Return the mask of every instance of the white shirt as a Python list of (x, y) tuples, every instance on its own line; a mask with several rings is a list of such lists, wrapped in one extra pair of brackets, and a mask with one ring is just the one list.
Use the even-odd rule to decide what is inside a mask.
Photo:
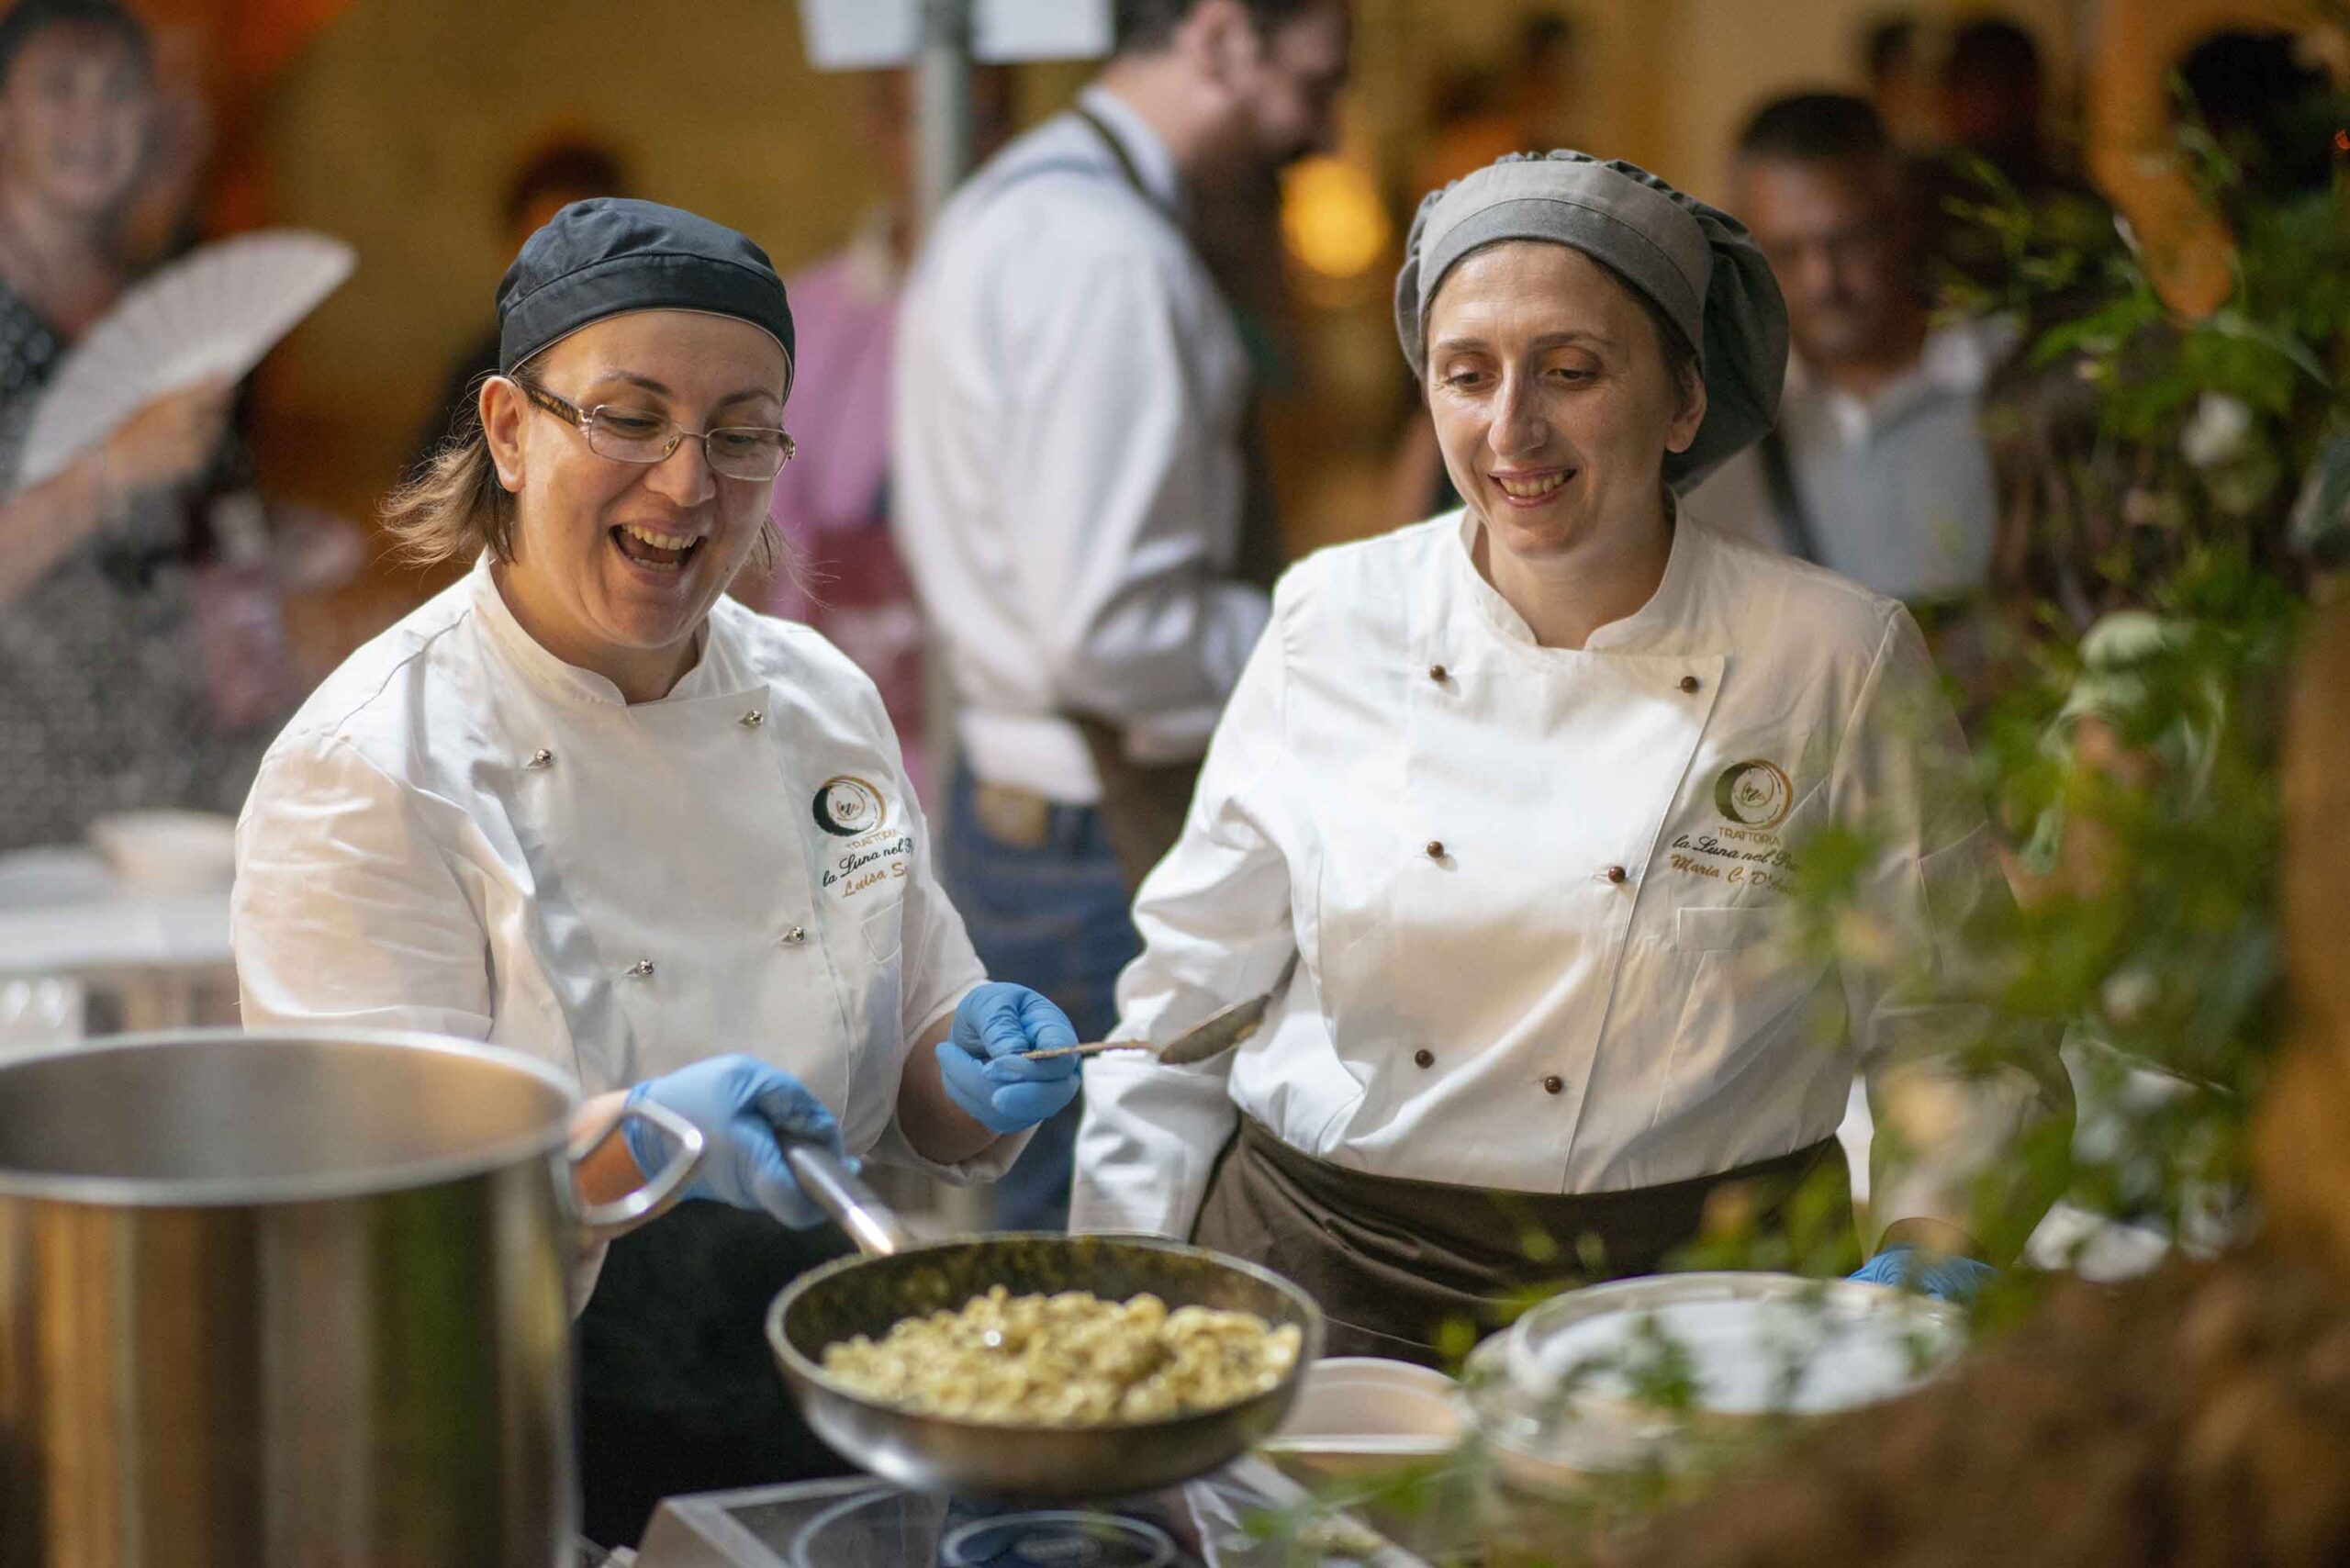
[[(503, 1045), (570, 1070), (592, 1095), (731, 1050), (753, 1054), (794, 1075), (839, 1117), (849, 1150), (931, 1170), (895, 1130), (896, 1096), (911, 1042), (985, 977), (957, 915), (933, 879), (927, 828), (905, 778), (890, 723), (871, 682), (817, 633), (721, 599), (711, 613), (698, 662), (664, 700), (630, 705), (605, 678), (564, 664), (529, 637), (507, 607), (485, 563), (357, 652), (308, 701), (268, 752), (239, 823), (232, 935), (247, 1025), (418, 1029)], [(949, 1176), (996, 1175), (1024, 1142), (1007, 1137)]]
[[(1915, 367), (1865, 399), (1845, 394), (1791, 359), (1778, 424), (1817, 562), (1882, 594), (1913, 602), (1952, 599), (1984, 586), (1998, 518), (1992, 472), (1978, 422), (1981, 388), (2012, 341), (2012, 335), (1990, 321), (1943, 326), (1928, 332)], [(1685, 514), (1718, 529), (1790, 552), (1800, 545), (1772, 497), (1759, 449), (1743, 451), (1684, 498)]]
[[(1470, 559), (1475, 522), (1460, 513), (1309, 558), (1276, 589), (1274, 618), (1217, 732), (1181, 841), (1143, 884), (1135, 914), (1147, 948), (1121, 978), (1119, 1037), (1161, 1041), (1220, 1005), (1270, 988), (1293, 952), (1303, 960), (1263, 1028), (1235, 1054), (1187, 1070), (1116, 1053), (1088, 1062), (1072, 1227), (1187, 1233), (1218, 1151), (1243, 1112), (1313, 1157), (1385, 1176), (1555, 1194), (1634, 1189), (1705, 1176), (1801, 1148), (1836, 1131), (1859, 1063), (1882, 1118), (1904, 1126), (1919, 1159), (1875, 1188), (1874, 1224), (1924, 1215), (1968, 1224), (1967, 1186), (2022, 1123), (2068, 1103), (2053, 1029), (2023, 1031), (1989, 1077), (1968, 1080), (1957, 1058), (1987, 1017), (1958, 998), (1955, 921), (1976, 903), (2008, 896), (1980, 803), (1943, 786), (1972, 777), (1916, 625), (1901, 606), (1831, 575), (1683, 521), (1654, 598), (1575, 650), (1543, 648)], [(1859, 906), (1891, 954), (1942, 976), (1939, 983), (1792, 950), (1784, 890), (1814, 829), (1865, 819), (1883, 831), (1883, 849), (1858, 885)]]
[(903, 306), (895, 360), (891, 517), (901, 552), (941, 641), (960, 706), (957, 730), (978, 778), (1080, 804), (1098, 798), (1099, 783), (1080, 736), (1060, 715), (1073, 711), (1124, 723), (1129, 753), (1147, 762), (1197, 757), (1266, 618), (1265, 595), (1227, 578), (1237, 557), (1244, 487), (1241, 434), (1248, 399), (1247, 359), (1225, 303), (1174, 220), (1181, 197), (1171, 157), (1147, 127), (1113, 95), (1094, 88), (1080, 100), (1120, 138), (1150, 196), (1133, 190), (1097, 134), (1072, 114), (1056, 118), (1005, 150), (952, 198), (913, 268)]

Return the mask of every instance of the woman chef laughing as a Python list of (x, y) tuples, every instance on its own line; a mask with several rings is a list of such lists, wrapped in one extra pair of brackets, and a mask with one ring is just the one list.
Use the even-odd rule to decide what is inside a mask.
[[(267, 756), (240, 824), (233, 939), (248, 1024), (416, 1028), (501, 1044), (565, 1066), (595, 1095), (630, 1086), (700, 1126), (711, 1148), (692, 1201), (614, 1244), (580, 1323), (582, 1477), (589, 1534), (631, 1541), (659, 1496), (838, 1468), (793, 1417), (760, 1334), (765, 1304), (795, 1271), (846, 1246), (822, 1217), (787, 1175), (775, 1140), (785, 1134), (966, 1180), (993, 1177), (1076, 1089), (1071, 1065), (1006, 1059), (1032, 1046), (1075, 1043), (1058, 1009), (1024, 987), (989, 983), (933, 875), (927, 834), (876, 689), (814, 632), (753, 613), (723, 593), (748, 560), (774, 550), (767, 501), (791, 442), (781, 428), (794, 336), (783, 287), (763, 252), (738, 232), (644, 201), (575, 202), (527, 241), (498, 289), (502, 368), (479, 391), (479, 420), (393, 504), (391, 525), (425, 556), (472, 562), (469, 575), (353, 655), (308, 701)], [(627, 1124), (629, 1155), (648, 1174), (666, 1160), (658, 1134)]]

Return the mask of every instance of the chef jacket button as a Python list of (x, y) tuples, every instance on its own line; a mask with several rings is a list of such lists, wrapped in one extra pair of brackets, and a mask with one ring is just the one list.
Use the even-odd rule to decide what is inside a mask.
[(1446, 665), (1439, 663), (1430, 665), (1427, 674), (1432, 681), (1442, 685), (1449, 678)]
[(551, 767), (555, 759), (554, 754), (550, 749), (541, 748), (532, 752), (525, 766), (532, 769), (542, 769)]
[(649, 958), (640, 958), (627, 969), (627, 974), (632, 978), (643, 979), (652, 977), (655, 971), (655, 964)]
[(1435, 1059), (1434, 1053), (1427, 1048), (1420, 1048), (1414, 1053), (1413, 1058), (1415, 1065), (1422, 1069), (1431, 1068)]
[(1441, 861), (1445, 854), (1445, 847), (1442, 841), (1431, 839), (1425, 846), (1425, 852), (1429, 858)]
[(806, 935), (804, 928), (797, 924), (785, 929), (780, 937), (781, 944), (788, 946), (798, 946), (804, 942)]
[(1563, 1092), (1565, 1085), (1563, 1079), (1558, 1074), (1546, 1075), (1540, 1081), (1541, 1086), (1546, 1092), (1554, 1095)]
[(738, 722), (744, 728), (755, 728), (763, 723), (766, 716), (761, 709), (754, 708), (745, 712)]
[(1620, 865), (1611, 865), (1605, 869), (1606, 879), (1612, 884), (1622, 884), (1628, 879), (1628, 872), (1626, 868)]
[(1685, 693), (1695, 693), (1700, 688), (1700, 680), (1693, 675), (1684, 675), (1678, 683), (1681, 690)]

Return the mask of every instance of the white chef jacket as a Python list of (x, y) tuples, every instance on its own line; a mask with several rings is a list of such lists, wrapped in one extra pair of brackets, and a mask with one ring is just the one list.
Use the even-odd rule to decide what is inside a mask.
[(1142, 762), (1198, 757), (1268, 613), (1263, 592), (1228, 579), (1237, 556), (1244, 487), (1241, 441), (1248, 388), (1246, 355), (1225, 302), (1175, 221), (1181, 196), (1170, 153), (1116, 95), (1092, 87), (1080, 98), (1125, 146), (1149, 198), (1131, 188), (1098, 135), (1072, 114), (1057, 117), (1004, 150), (950, 200), (913, 267), (903, 302), (894, 364), (891, 516), (899, 548), (945, 651), (958, 700), (958, 735), (976, 777), (1079, 804), (1098, 799), (1099, 784), (1082, 738), (1060, 715), (1074, 711), (1124, 724), (1128, 752)]
[[(1946, 786), (1972, 777), (1915, 623), (1899, 605), (1837, 577), (1682, 521), (1654, 598), (1575, 650), (1545, 648), (1473, 566), (1474, 519), (1460, 513), (1316, 554), (1290, 572), (1275, 593), (1274, 618), (1216, 734), (1181, 841), (1143, 884), (1135, 913), (1147, 948), (1121, 977), (1119, 1037), (1162, 1041), (1217, 1006), (1271, 988), (1293, 953), (1303, 960), (1260, 1032), (1231, 1056), (1181, 1070), (1121, 1052), (1088, 1062), (1072, 1228), (1188, 1232), (1214, 1160), (1243, 1112), (1307, 1155), (1379, 1175), (1552, 1194), (1637, 1189), (1714, 1174), (1805, 1148), (1836, 1131), (1858, 1061), (1882, 1119), (1901, 1125), (1917, 1159), (1875, 1182), (1874, 1225), (1921, 1215), (1969, 1225), (1969, 1184), (2026, 1121), (2069, 1106), (2053, 1027), (1999, 1039), (1997, 1068), (1979, 1077), (1959, 1059), (1990, 1021), (1959, 998), (1957, 922), (1981, 901), (2008, 897), (1979, 802)], [(1799, 955), (1786, 937), (1785, 886), (1814, 828), (1866, 818), (1883, 834), (1858, 905), (1887, 947), (1922, 962), (1919, 971)]]
[[(1842, 392), (1791, 359), (1778, 425), (1818, 562), (1879, 592), (1913, 602), (1953, 598), (1984, 587), (1998, 511), (1988, 451), (1978, 425), (1981, 388), (2013, 342), (2013, 332), (1987, 320), (1954, 322), (1929, 332), (1913, 368), (1864, 400)], [(1751, 447), (1732, 459), (1684, 498), (1687, 516), (1785, 551), (1797, 547), (1771, 496), (1759, 452)]]
[(354, 655), (307, 701), (269, 751), (239, 822), (231, 931), (247, 1025), (418, 1029), (502, 1045), (570, 1070), (592, 1095), (721, 1053), (744, 1051), (793, 1074), (839, 1117), (848, 1148), (961, 1180), (1000, 1174), (1024, 1141), (1006, 1137), (965, 1165), (942, 1170), (912, 1153), (893, 1120), (909, 1044), (985, 977), (956, 913), (933, 879), (928, 834), (873, 683), (817, 633), (721, 598), (707, 622), (698, 662), (664, 700), (630, 705), (608, 679), (561, 662), (530, 637), (507, 607), (485, 562)]

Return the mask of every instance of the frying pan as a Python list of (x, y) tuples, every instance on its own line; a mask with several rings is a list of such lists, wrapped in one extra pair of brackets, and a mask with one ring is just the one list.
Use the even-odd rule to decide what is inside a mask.
[[(802, 1188), (839, 1220), (865, 1254), (827, 1264), (796, 1279), (771, 1304), (766, 1326), (770, 1347), (808, 1424), (841, 1454), (883, 1478), (912, 1490), (1034, 1503), (1113, 1498), (1155, 1490), (1215, 1469), (1272, 1433), (1295, 1396), (1304, 1370), (1322, 1350), (1323, 1316), (1304, 1291), (1268, 1270), (1203, 1249), (1155, 1238), (1004, 1232), (935, 1243), (913, 1243), (887, 1206), (827, 1150), (793, 1146), (786, 1156)], [(1255, 1313), (1275, 1327), (1295, 1325), (1303, 1335), (1298, 1361), (1279, 1384), (1232, 1406), (1158, 1419), (1069, 1427), (974, 1422), (906, 1411), (859, 1394), (823, 1373), (825, 1347), (860, 1333), (878, 1338), (904, 1316), (958, 1308), (998, 1284), (1016, 1295), (1080, 1290), (1114, 1302), (1147, 1291), (1173, 1307), (1191, 1305)]]

